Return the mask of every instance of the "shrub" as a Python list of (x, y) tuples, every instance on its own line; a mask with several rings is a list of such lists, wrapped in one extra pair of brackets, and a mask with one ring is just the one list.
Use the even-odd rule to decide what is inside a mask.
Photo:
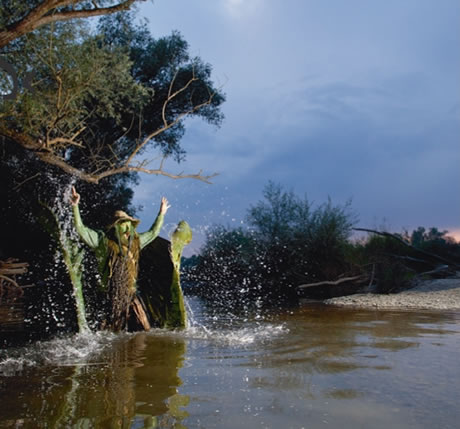
[(334, 279), (346, 270), (349, 265), (346, 260), (347, 241), (350, 236), (355, 217), (351, 212), (349, 203), (343, 206), (333, 205), (330, 199), (326, 204), (313, 209), (307, 198), (300, 199), (292, 191), (286, 192), (281, 186), (270, 182), (264, 189), (264, 199), (248, 209), (247, 220), (250, 228), (246, 230), (225, 228), (221, 226), (214, 228), (207, 238), (196, 265), (186, 273), (188, 279), (200, 285), (202, 295), (217, 302), (246, 306), (268, 304), (274, 305), (297, 302), (297, 286), (304, 282)]

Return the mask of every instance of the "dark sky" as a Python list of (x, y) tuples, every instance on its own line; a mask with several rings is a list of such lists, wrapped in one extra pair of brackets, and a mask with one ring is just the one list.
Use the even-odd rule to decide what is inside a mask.
[(396, 232), (421, 226), (448, 229), (460, 239), (460, 2), (456, 0), (157, 0), (140, 8), (139, 17), (148, 17), (153, 36), (162, 37), (177, 29), (190, 44), (190, 52), (213, 65), (213, 80), (221, 84), (228, 98), (222, 109), (226, 118), (219, 130), (195, 120), (188, 121), (183, 146), (187, 153), (187, 160), (179, 166), (171, 160), (165, 165), (171, 172), (220, 172), (211, 185), (193, 181), (143, 176), (135, 194), (136, 203), (143, 205), (141, 230), (149, 226), (157, 212), (160, 198), (164, 194), (171, 202), (164, 237), (180, 219), (188, 220), (197, 236), (188, 253), (198, 250), (202, 242), (202, 233), (213, 224), (243, 225), (246, 209), (262, 198), (262, 189), (270, 179), (319, 205), (331, 197), (333, 203), (342, 204), (351, 199), (361, 227), (378, 228)]

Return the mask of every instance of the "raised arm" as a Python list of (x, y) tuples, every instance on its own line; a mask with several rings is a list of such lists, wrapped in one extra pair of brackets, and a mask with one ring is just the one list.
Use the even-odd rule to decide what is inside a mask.
[(140, 248), (143, 248), (149, 244), (158, 236), (164, 221), (164, 216), (170, 207), (168, 200), (164, 197), (162, 197), (160, 208), (160, 210), (154, 222), (149, 230), (143, 233), (139, 234), (140, 242)]
[(77, 231), (80, 237), (87, 245), (93, 249), (95, 249), (98, 247), (100, 238), (98, 233), (90, 228), (86, 227), (83, 223), (81, 217), (78, 206), (80, 199), (80, 195), (76, 191), (75, 187), (72, 187), (72, 194), (70, 200), (73, 207), (74, 223)]

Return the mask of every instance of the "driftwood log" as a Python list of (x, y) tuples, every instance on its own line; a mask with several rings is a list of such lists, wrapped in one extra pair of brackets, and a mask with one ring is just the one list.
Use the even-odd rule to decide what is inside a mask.
[(370, 278), (367, 274), (353, 276), (340, 278), (334, 281), (323, 281), (299, 285), (297, 288), (299, 295), (304, 298), (317, 299), (327, 299), (339, 296), (345, 296), (357, 293), (365, 287), (368, 286)]
[(440, 265), (438, 266), (432, 270), (427, 271), (417, 274), (416, 278), (422, 278), (426, 277), (433, 278), (444, 278), (452, 276), (454, 276), (457, 272), (447, 265)]
[(0, 261), (0, 303), (19, 297), (23, 296), (23, 291), (22, 287), (17, 282), (16, 276), (26, 274), (28, 269), (28, 263), (23, 262), (19, 262), (15, 259), (11, 258), (5, 261)]

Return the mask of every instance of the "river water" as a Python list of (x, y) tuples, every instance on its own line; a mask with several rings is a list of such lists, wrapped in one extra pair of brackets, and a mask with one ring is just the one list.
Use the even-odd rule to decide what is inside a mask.
[(249, 428), (431, 428), (457, 428), (460, 420), (460, 364), (460, 314), (433, 312), (383, 312), (342, 309), (311, 305), (262, 316), (256, 314), (244, 317), (209, 314), (197, 299), (188, 299), (193, 312), (191, 327), (182, 332), (155, 330), (147, 333), (119, 334), (100, 333), (56, 339), (26, 347), (0, 351), (0, 427), (25, 428)]

